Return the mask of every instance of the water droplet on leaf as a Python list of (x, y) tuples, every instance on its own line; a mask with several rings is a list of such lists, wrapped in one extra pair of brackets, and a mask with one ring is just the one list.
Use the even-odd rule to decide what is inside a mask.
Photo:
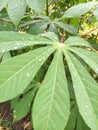
[(39, 61), (43, 60), (41, 59), (40, 57)]
[(96, 72), (98, 72), (98, 68), (97, 67)]
[(30, 75), (30, 73), (27, 73), (27, 77), (31, 76)]
[(3, 49), (2, 52), (3, 54), (5, 51), (5, 49)]

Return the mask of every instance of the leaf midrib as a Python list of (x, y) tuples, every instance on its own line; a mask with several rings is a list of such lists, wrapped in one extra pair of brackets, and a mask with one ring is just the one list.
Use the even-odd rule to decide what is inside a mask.
[[(48, 114), (48, 117), (46, 125), (45, 130), (48, 130), (48, 126), (51, 114), (51, 113), (52, 109), (51, 111), (52, 107), (53, 101), (55, 91), (54, 91), (56, 87), (55, 83), (56, 84), (57, 73), (57, 69), (59, 64), (58, 65), (59, 61), (58, 59), (57, 61), (57, 65), (55, 71), (54, 78), (53, 87), (53, 91), (51, 99), (50, 106)], [(60, 50), (58, 50), (59, 51), (58, 54), (58, 58), (60, 55)]]

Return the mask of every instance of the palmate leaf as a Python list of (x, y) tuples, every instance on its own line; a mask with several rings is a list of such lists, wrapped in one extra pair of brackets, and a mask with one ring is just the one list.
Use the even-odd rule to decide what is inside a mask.
[(0, 34), (0, 53), (4, 53), (4, 52), (12, 50), (16, 50), (24, 47), (36, 44), (53, 44), (53, 42), (51, 40), (43, 38), (44, 37), (30, 35), (28, 34), (24, 34), (16, 32), (10, 32), (9, 34), (9, 31), (1, 31)]
[(86, 124), (93, 130), (97, 130), (98, 128), (98, 99), (97, 101), (98, 97), (98, 84), (96, 82), (90, 75), (82, 65), (73, 54), (72, 54), (66, 50), (64, 50), (64, 55), (65, 53), (66, 58), (69, 68), (72, 78), (73, 86), (74, 86), (74, 90), (78, 106), (79, 111), (83, 118)]
[(98, 2), (89, 2), (85, 3), (82, 3), (71, 7), (66, 11), (65, 12), (63, 16), (61, 17), (64, 18), (69, 18), (74, 17), (78, 17), (84, 14), (90, 10), (96, 5), (98, 4)]
[(17, 26), (19, 22), (22, 18), (25, 12), (26, 8), (26, 1), (24, 0), (9, 0), (8, 3), (8, 13), (10, 18), (16, 26)]
[(25, 89), (32, 80), (32, 79), (36, 74), (38, 70), (39, 70), (41, 66), (52, 52), (56, 49), (55, 48), (53, 45), (53, 47), (47, 46), (49, 47), (43, 47), (27, 53), (22, 55), (18, 56), (15, 57), (5, 61), (0, 64), (0, 102), (4, 102), (5, 101), (13, 98), (17, 96), (22, 93), (24, 89)]
[(40, 22), (33, 24), (32, 25), (28, 31), (28, 33), (35, 35), (36, 35), (40, 34), (44, 32), (48, 25), (48, 23), (43, 21), (44, 22)]
[(40, 87), (38, 92), (35, 98), (32, 115), (34, 125), (34, 129), (37, 130), (64, 130), (64, 128), (67, 122), (69, 115), (69, 95), (67, 86), (67, 82), (66, 78), (65, 73), (63, 62), (62, 54), (61, 50), (58, 50), (55, 55), (53, 60), (46, 75), (45, 79), (43, 82), (41, 87)]
[(21, 119), (27, 115), (30, 110), (31, 104), (33, 100), (35, 92), (36, 92), (37, 87), (34, 87), (36, 88), (32, 88), (34, 89), (30, 91), (23, 96), (23, 98), (16, 102), (15, 106), (14, 107), (14, 121), (20, 120)]
[(74, 47), (70, 47), (72, 48), (69, 48), (70, 50), (79, 56), (81, 57), (79, 58), (81, 58), (95, 71), (98, 75), (98, 54), (94, 52), (92, 52), (88, 50), (83, 49)]
[(63, 29), (67, 32), (70, 32), (68, 33), (75, 35), (79, 35), (77, 34), (77, 30), (74, 26), (67, 24), (61, 23), (63, 22), (54, 21), (54, 24), (58, 27), (62, 28)]
[(51, 23), (49, 26), (48, 31), (53, 32), (57, 35), (59, 36), (58, 30), (54, 23)]

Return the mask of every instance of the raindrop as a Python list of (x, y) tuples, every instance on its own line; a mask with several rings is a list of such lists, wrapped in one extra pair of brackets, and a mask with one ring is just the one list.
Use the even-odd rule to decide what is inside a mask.
[(27, 77), (31, 76), (30, 75), (30, 73), (27, 73)]
[(88, 105), (84, 106), (87, 108), (88, 108)]
[(75, 88), (75, 85), (73, 85), (73, 88)]
[(57, 40), (57, 37), (54, 37), (55, 40)]
[(96, 72), (98, 72), (98, 68), (97, 67)]
[(31, 36), (30, 38), (31, 42), (33, 39)]
[(14, 110), (13, 112), (15, 113), (17, 111)]
[(13, 117), (16, 118), (16, 116)]
[(44, 60), (45, 58), (46, 57), (41, 58)]
[(16, 5), (16, 9), (18, 6), (19, 5)]
[(24, 44), (25, 47), (28, 45)]
[(3, 49), (2, 52), (3, 54), (5, 51), (5, 49)]
[(17, 43), (17, 45), (20, 45), (20, 43)]
[(39, 61), (43, 60), (41, 59), (40, 57)]
[(76, 76), (76, 73), (74, 73), (74, 76)]
[(17, 47), (14, 47), (14, 49), (17, 49)]

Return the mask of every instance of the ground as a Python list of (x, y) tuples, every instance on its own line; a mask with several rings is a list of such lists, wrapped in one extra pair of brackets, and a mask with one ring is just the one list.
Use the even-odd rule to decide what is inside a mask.
[(30, 115), (29, 113), (26, 117), (19, 121), (12, 123), (13, 118), (12, 114), (13, 116), (13, 113), (11, 109), (10, 108), (10, 102), (4, 102), (6, 103), (1, 103), (0, 106), (0, 130), (33, 130), (30, 125)]

